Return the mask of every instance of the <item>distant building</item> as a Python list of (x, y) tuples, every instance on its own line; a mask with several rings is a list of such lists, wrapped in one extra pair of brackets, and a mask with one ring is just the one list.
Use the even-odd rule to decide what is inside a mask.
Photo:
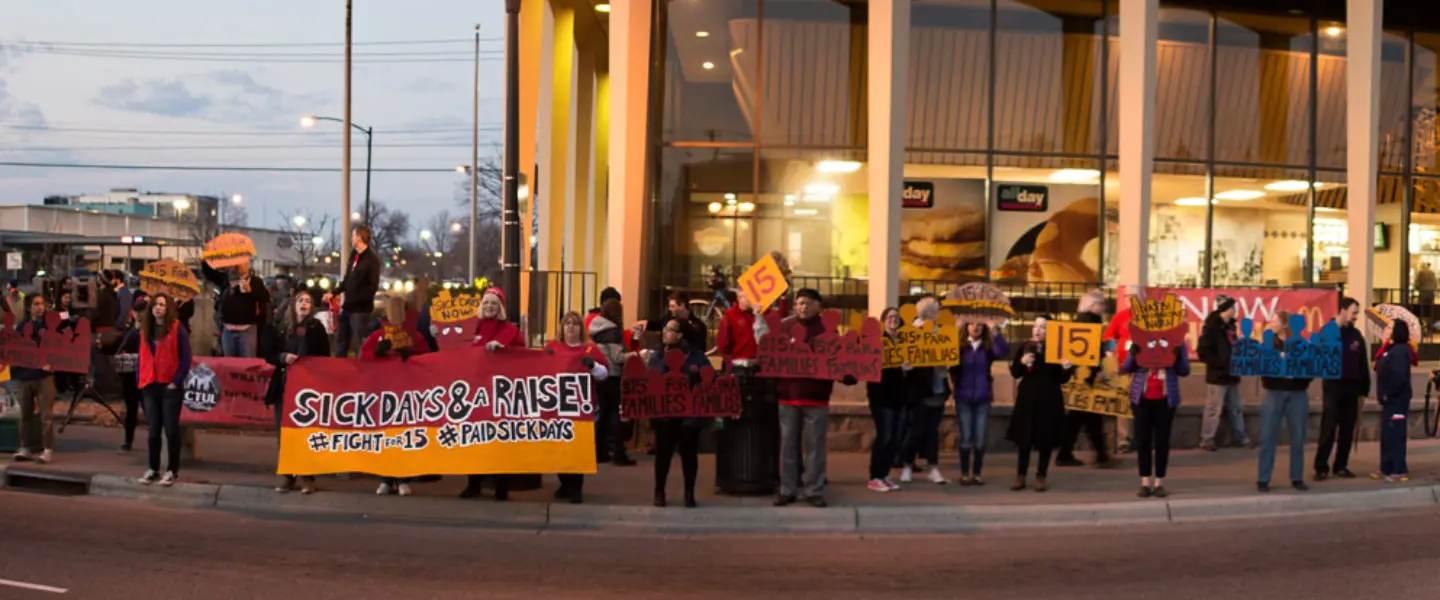
[(221, 202), (216, 196), (141, 191), (137, 188), (113, 188), (105, 193), (68, 196), (61, 195), (47, 196), (42, 205), (69, 208), (85, 211), (155, 217), (160, 218), (195, 217), (214, 220), (220, 218)]

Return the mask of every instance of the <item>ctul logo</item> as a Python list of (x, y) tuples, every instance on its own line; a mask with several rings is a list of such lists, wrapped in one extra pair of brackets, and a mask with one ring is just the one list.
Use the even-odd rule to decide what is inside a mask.
[(215, 373), (207, 364), (197, 363), (189, 373), (185, 381), (183, 403), (185, 407), (194, 412), (208, 412), (214, 409), (218, 403), (221, 392), (219, 381)]

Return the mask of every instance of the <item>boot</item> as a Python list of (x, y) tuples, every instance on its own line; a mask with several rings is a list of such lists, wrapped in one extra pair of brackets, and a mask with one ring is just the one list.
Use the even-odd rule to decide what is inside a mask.
[(612, 463), (613, 465), (622, 467), (635, 466), (637, 463), (631, 458), (628, 455), (623, 449), (616, 451)]
[(482, 494), (484, 477), (482, 476), (468, 476), (466, 486), (459, 496), (462, 499), (470, 499), (478, 497)]
[(1018, 491), (1022, 490), (1026, 488), (1027, 482), (1026, 476), (1022, 475), (1017, 475), (1014, 481), (1010, 487), (1011, 491)]
[(508, 501), (509, 475), (496, 475), (494, 479), (495, 497), (496, 501)]
[(1041, 475), (1037, 475), (1034, 488), (1035, 492), (1044, 492), (1048, 490), (1048, 486), (1046, 480), (1046, 476)]
[(662, 487), (657, 487), (654, 492), (654, 499), (653, 503), (655, 507), (667, 507), (667, 501), (665, 491)]

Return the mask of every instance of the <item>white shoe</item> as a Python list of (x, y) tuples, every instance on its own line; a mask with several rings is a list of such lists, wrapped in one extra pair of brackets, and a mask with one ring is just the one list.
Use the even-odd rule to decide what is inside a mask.
[(53, 458), (53, 449), (46, 449), (36, 458), (36, 462), (40, 464), (47, 464), (51, 462)]
[(178, 477), (173, 471), (166, 471), (160, 481), (160, 485), (167, 487), (171, 486), (177, 481)]
[(153, 470), (147, 470), (136, 482), (143, 485), (150, 485), (157, 479), (157, 473)]
[(869, 490), (883, 493), (891, 491), (891, 489), (882, 479), (873, 479), (868, 482), (867, 487)]
[(902, 488), (888, 477), (883, 479), (883, 481), (890, 489), (890, 491), (898, 491)]
[(904, 466), (899, 480), (903, 483), (910, 483), (912, 480), (913, 469), (909, 466)]
[(948, 481), (941, 473), (938, 467), (931, 467), (928, 476), (929, 481), (933, 483), (942, 485), (948, 483)]
[(379, 485), (376, 491), (376, 495), (385, 496), (383, 495), (388, 495), (392, 492), (392, 487), (387, 483), (383, 483)]
[(412, 493), (411, 487), (407, 484), (398, 484), (398, 496), (410, 496)]

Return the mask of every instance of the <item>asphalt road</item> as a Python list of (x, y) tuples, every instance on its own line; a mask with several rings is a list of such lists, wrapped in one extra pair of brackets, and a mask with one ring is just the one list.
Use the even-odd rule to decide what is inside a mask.
[[(1192, 525), (1035, 531), (951, 536), (640, 537), (617, 533), (524, 533), (307, 516), (287, 519), (211, 511), (174, 510), (123, 501), (0, 492), (0, 599), (87, 598), (202, 598), (209, 600), (252, 598), (627, 598), (978, 598), (1083, 600), (1257, 598), (1350, 599), (1354, 598), (1429, 599), (1440, 597), (1440, 513), (1434, 510)], [(65, 593), (20, 587), (16, 584), (49, 586)]]

